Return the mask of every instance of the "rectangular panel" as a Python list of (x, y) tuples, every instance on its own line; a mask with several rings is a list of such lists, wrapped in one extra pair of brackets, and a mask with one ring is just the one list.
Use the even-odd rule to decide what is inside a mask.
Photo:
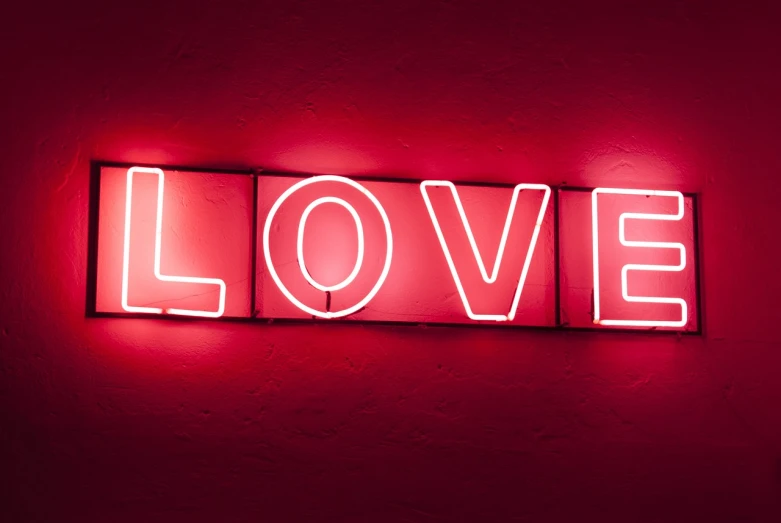
[[(553, 234), (553, 208), (548, 187), (531, 185), (518, 187), (454, 186), (446, 182), (426, 183), (363, 181), (358, 184), (340, 177), (260, 177), (258, 183), (258, 271), (256, 300), (258, 317), (284, 318), (343, 317), (351, 320), (441, 323), (486, 323), (510, 325), (549, 326), (555, 325), (555, 292)], [(363, 252), (359, 252), (359, 229), (363, 238)], [(388, 234), (392, 236), (392, 254), (388, 249)]]
[(143, 168), (101, 167), (100, 174), (95, 311), (101, 313), (131, 313), (210, 317), (248, 317), (250, 313), (251, 287), (253, 183), (250, 176), (241, 176)]
[(667, 330), (690, 332), (699, 331), (697, 288), (697, 245), (693, 197), (672, 191), (621, 189), (597, 189), (592, 191), (561, 190), (559, 198), (560, 289), (561, 320), (565, 326), (579, 328)]
[(429, 181), (357, 180), (335, 176), (252, 175), (124, 166), (101, 166), (98, 171), (92, 222), (90, 312), (98, 314), (341, 321), (516, 326), (576, 329), (701, 332), (698, 290), (696, 202), (694, 196), (661, 190), (552, 188), (536, 183), (501, 186)]

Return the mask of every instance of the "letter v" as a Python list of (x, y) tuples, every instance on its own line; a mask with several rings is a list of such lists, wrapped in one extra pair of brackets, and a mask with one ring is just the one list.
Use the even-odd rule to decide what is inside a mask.
[[(541, 184), (519, 184), (514, 188), (504, 227), (492, 272), (489, 276), (479, 251), (464, 209), (456, 188), (453, 183), (446, 181), (427, 180), (422, 182), (420, 186), (421, 192), (459, 294), (469, 318), (475, 320), (504, 321), (512, 321), (515, 316), (525, 281), (547, 207), (551, 191), (549, 186)], [(448, 187), (454, 200), (464, 228), (483, 280), (486, 284), (491, 284), (496, 281), (507, 241), (519, 194), (524, 189), (545, 191), (530, 243), (518, 281), (511, 307), (507, 314), (475, 314), (472, 310), (436, 214), (427, 191), (427, 187)]]

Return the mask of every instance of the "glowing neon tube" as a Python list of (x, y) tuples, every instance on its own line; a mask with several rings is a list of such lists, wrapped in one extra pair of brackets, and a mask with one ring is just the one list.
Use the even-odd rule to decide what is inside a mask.
[[(123, 268), (121, 302), (122, 308), (128, 312), (158, 314), (166, 313), (176, 315), (217, 318), (223, 315), (225, 306), (226, 286), (223, 280), (215, 278), (192, 277), (163, 275), (160, 270), (161, 262), (161, 255), (164, 183), (164, 172), (158, 168), (133, 167), (128, 170), (127, 178), (124, 236), (123, 257)], [(131, 221), (131, 216), (133, 177), (134, 173), (143, 173), (154, 174), (158, 176), (157, 204), (155, 230), (154, 275), (158, 280), (168, 282), (207, 284), (216, 285), (220, 288), (218, 311), (211, 311), (193, 310), (174, 308), (163, 309), (154, 307), (132, 306), (128, 304), (129, 268)]]
[[(686, 266), (685, 245), (675, 242), (632, 241), (626, 239), (625, 228), (626, 219), (678, 221), (684, 217), (684, 199), (682, 193), (675, 191), (644, 190), (605, 188), (597, 188), (592, 191), (592, 241), (594, 288), (594, 324), (610, 326), (661, 327), (684, 327), (688, 320), (687, 302), (681, 298), (644, 296), (631, 296), (628, 291), (628, 271), (654, 271), (681, 272)], [(621, 272), (622, 297), (626, 302), (643, 303), (678, 304), (681, 308), (681, 320), (670, 321), (660, 320), (629, 320), (605, 319), (601, 317), (600, 296), (598, 222), (598, 194), (617, 194), (647, 196), (672, 197), (677, 198), (678, 210), (676, 214), (645, 213), (622, 213), (619, 218), (619, 242), (626, 247), (677, 249), (680, 255), (680, 262), (676, 265), (628, 264), (623, 266)]]
[[(456, 188), (452, 182), (444, 181), (427, 180), (420, 184), (421, 192), (454, 281), (468, 317), (473, 320), (502, 321), (510, 321), (514, 319), (530, 265), (549, 200), (551, 191), (549, 186), (541, 184), (519, 184), (514, 188), (495, 262), (490, 277), (482, 259), (464, 209)], [(455, 201), (464, 228), (483, 280), (486, 284), (493, 284), (496, 280), (501, 264), (519, 194), (523, 190), (540, 190), (545, 192), (536, 221), (530, 244), (518, 282), (512, 303), (507, 314), (476, 314), (472, 310), (437, 217), (427, 191), (428, 187), (448, 187)]]
[[(313, 316), (324, 318), (336, 318), (350, 315), (366, 306), (374, 297), (385, 282), (391, 265), (393, 248), (392, 232), (388, 217), (383, 207), (374, 195), (359, 183), (344, 177), (331, 175), (324, 175), (309, 178), (301, 181), (289, 188), (276, 200), (267, 216), (263, 232), (263, 248), (264, 256), (269, 273), (277, 286), (286, 298), (299, 309)], [(322, 182), (332, 182), (343, 183), (358, 190), (372, 202), (382, 218), (386, 237), (386, 256), (382, 271), (376, 283), (366, 296), (353, 306), (337, 311), (323, 311), (307, 306), (293, 295), (280, 279), (273, 262), (270, 250), (270, 234), (273, 221), (282, 204), (295, 192), (309, 185)], [(364, 239), (362, 223), (355, 209), (341, 198), (325, 197), (314, 201), (305, 210), (299, 223), (297, 247), (299, 266), (306, 280), (316, 288), (324, 292), (336, 291), (344, 288), (352, 282), (360, 271), (364, 254)], [(316, 206), (324, 203), (334, 203), (345, 207), (353, 216), (358, 232), (359, 241), (358, 258), (351, 274), (342, 282), (334, 286), (324, 286), (316, 282), (305, 268), (303, 260), (303, 229), (309, 214)]]

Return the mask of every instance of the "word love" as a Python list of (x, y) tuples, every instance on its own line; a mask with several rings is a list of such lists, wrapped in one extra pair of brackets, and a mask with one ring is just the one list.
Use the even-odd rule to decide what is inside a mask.
[(579, 189), (524, 182), (514, 186), (459, 185), (443, 180), (408, 181), (358, 180), (332, 175), (306, 177), (170, 170), (160, 168), (100, 166), (93, 224), (92, 312), (99, 315), (152, 315), (289, 320), (320, 319), (370, 322), (509, 325), (563, 329), (645, 329), (699, 332), (696, 197), (669, 190), (614, 188)]

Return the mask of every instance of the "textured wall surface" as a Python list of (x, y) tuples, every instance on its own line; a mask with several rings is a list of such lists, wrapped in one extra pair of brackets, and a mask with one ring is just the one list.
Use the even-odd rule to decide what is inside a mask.
[[(10, 522), (471, 521), (779, 521), (781, 517), (781, 275), (779, 271), (781, 92), (778, 15), (741, 2), (571, 2), (399, 1), (380, 3), (356, 0), (75, 2), (23, 3), (4, 13), (0, 59), (0, 480), (0, 519)], [(640, 176), (651, 187), (691, 190), (701, 194), (705, 336), (673, 337), (346, 326), (291, 326), (85, 319), (88, 186), (91, 159), (186, 165), (498, 181), (617, 185)]]

